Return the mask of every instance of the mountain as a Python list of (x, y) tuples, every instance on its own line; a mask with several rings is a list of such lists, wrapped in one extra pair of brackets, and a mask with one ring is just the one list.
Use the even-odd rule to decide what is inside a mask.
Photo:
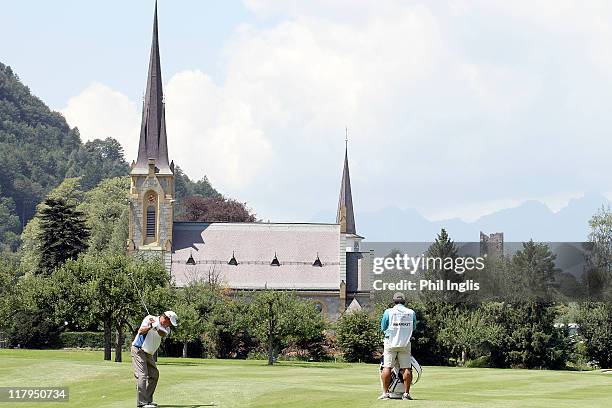
[[(125, 176), (129, 175), (129, 166), (124, 157), (123, 147), (111, 136), (103, 140), (98, 139), (82, 143), (77, 128), (70, 128), (65, 119), (60, 113), (52, 111), (45, 103), (31, 93), (9, 66), (0, 63), (0, 253), (6, 250), (15, 250), (19, 244), (19, 236), (23, 228), (34, 215), (37, 206), (51, 189), (57, 186), (67, 177), (80, 177), (80, 184), (83, 191), (89, 191), (105, 178)], [(194, 182), (176, 166), (175, 178), (177, 207), (180, 208), (181, 199), (188, 196), (217, 197), (221, 194), (211, 186), (206, 176)]]
[[(454, 241), (478, 242), (480, 230), (486, 233), (503, 232), (505, 242), (533, 240), (547, 242), (577, 242), (586, 240), (589, 232), (588, 221), (596, 211), (604, 205), (609, 205), (610, 201), (599, 193), (587, 193), (582, 197), (570, 200), (566, 207), (554, 213), (547, 205), (535, 200), (529, 200), (516, 207), (504, 209), (485, 215), (472, 222), (468, 222), (455, 218), (438, 221), (429, 221), (414, 209), (400, 209), (393, 206), (376, 211), (356, 213), (356, 222), (357, 232), (372, 242), (411, 242), (432, 241), (441, 228), (445, 228)], [(336, 215), (328, 212), (317, 214), (315, 221), (333, 222)]]
[(33, 215), (37, 205), (51, 189), (58, 185), (66, 177), (82, 176), (81, 185), (86, 189), (92, 188), (103, 178), (128, 174), (129, 167), (123, 158), (122, 148), (114, 139), (96, 140), (83, 144), (80, 139), (78, 129), (70, 128), (61, 114), (50, 109), (25, 86), (9, 66), (0, 63), (0, 249), (15, 249), (18, 244), (18, 237), (22, 228)]

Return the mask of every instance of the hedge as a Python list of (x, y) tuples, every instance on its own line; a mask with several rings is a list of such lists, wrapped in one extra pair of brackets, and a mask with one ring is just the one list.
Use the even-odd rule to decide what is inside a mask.
[[(64, 332), (59, 335), (60, 347), (65, 348), (104, 348), (104, 332)], [(133, 339), (131, 334), (126, 333), (124, 340), (124, 344), (123, 348), (129, 347), (129, 345)], [(115, 333), (113, 333), (111, 340), (112, 347), (114, 348), (115, 337)]]

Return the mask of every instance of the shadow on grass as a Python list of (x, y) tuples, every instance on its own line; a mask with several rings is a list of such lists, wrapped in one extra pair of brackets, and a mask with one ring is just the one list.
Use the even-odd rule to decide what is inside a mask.
[(206, 404), (197, 404), (177, 405), (169, 405), (161, 404), (157, 406), (160, 408), (191, 408), (208, 407), (212, 407), (217, 406), (213, 403), (210, 403)]
[(341, 369), (345, 369), (350, 367), (350, 365), (345, 363), (326, 363), (308, 362), (286, 361), (281, 361), (274, 364), (285, 367), (295, 367), (316, 368), (320, 368)]
[[(337, 369), (343, 369), (350, 368), (350, 364), (346, 363), (322, 362), (290, 361), (277, 361), (273, 366), (288, 367), (322, 368)], [(158, 361), (157, 366), (196, 366), (209, 364), (216, 359), (203, 359), (203, 362), (185, 361)], [(221, 359), (220, 361), (230, 361), (234, 363), (238, 363), (248, 361), (253, 362), (257, 360), (238, 360), (240, 359), (225, 360)], [(267, 367), (271, 367), (265, 361), (261, 361), (261, 364), (254, 364), (254, 366)]]
[(168, 365), (169, 366), (196, 366), (203, 365), (206, 363), (186, 362), (157, 362), (157, 365), (160, 366)]

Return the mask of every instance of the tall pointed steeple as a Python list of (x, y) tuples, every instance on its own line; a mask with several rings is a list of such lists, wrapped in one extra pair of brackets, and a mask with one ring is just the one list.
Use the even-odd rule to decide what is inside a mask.
[(132, 170), (133, 173), (148, 173), (148, 159), (155, 159), (156, 174), (172, 174), (168, 158), (167, 141), (165, 121), (164, 105), (158, 35), (157, 1), (155, 7), (152, 42), (146, 89), (143, 105), (142, 121), (137, 160)]
[(348, 159), (348, 137), (346, 140), (344, 165), (342, 177), (336, 222), (340, 225), (341, 233), (352, 234), (356, 234), (355, 222), (353, 208)]

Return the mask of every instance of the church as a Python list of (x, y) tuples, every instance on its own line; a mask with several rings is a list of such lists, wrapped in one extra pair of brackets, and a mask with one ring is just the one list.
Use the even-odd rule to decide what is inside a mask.
[(281, 223), (261, 222), (243, 223), (221, 222), (174, 222), (175, 189), (174, 182), (174, 163), (169, 161), (158, 35), (157, 5), (154, 14), (153, 32), (137, 159), (132, 162), (130, 177), (128, 251), (146, 256), (154, 255), (162, 259), (176, 286), (183, 286), (194, 280), (213, 280), (234, 292), (271, 289), (295, 291), (299, 297), (312, 299), (323, 314), (333, 321), (347, 310), (355, 310), (370, 305), (370, 280), (373, 254), (360, 249), (363, 237), (357, 234), (353, 209), (348, 157), (346, 149), (340, 188), (336, 223)]

